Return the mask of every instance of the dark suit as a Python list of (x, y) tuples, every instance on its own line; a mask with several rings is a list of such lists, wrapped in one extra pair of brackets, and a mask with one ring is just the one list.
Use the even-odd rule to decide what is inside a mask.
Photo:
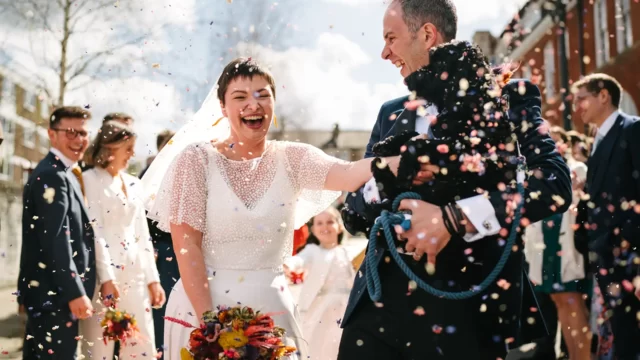
[[(588, 162), (587, 189), (590, 204), (582, 202), (582, 213), (586, 215), (589, 226), (588, 239), (589, 250), (597, 257), (592, 262), (598, 283), (608, 307), (613, 310), (611, 324), (614, 336), (614, 346), (615, 354), (619, 360), (631, 359), (636, 360), (640, 357), (640, 322), (637, 317), (640, 312), (640, 302), (631, 291), (624, 286), (625, 282), (633, 282), (634, 277), (640, 276), (640, 260), (638, 256), (640, 244), (640, 213), (632, 206), (624, 207), (640, 200), (640, 118), (620, 114), (612, 127), (598, 146)], [(628, 242), (628, 247), (621, 246), (624, 239)]]
[[(179, 270), (170, 232), (164, 232), (157, 228), (157, 223), (147, 218), (150, 233), (153, 240), (155, 250), (157, 253), (156, 265), (158, 270), (161, 285), (167, 296), (171, 293), (173, 287), (180, 278)], [(166, 302), (161, 309), (153, 309), (154, 329), (156, 344), (156, 348), (163, 352), (164, 336), (164, 318), (166, 310)], [(150, 166), (148, 166), (140, 173), (139, 177), (142, 178)]]
[[(25, 306), (28, 317), (25, 333), (34, 337), (24, 342), (23, 357), (27, 359), (45, 358), (60, 359), (75, 359), (78, 330), (78, 322), (73, 318), (68, 305), (69, 301), (85, 295), (91, 299), (96, 285), (96, 279), (93, 229), (85, 207), (80, 185), (76, 178), (55, 155), (49, 153), (37, 166), (30, 176), (24, 188), (23, 201), (24, 206), (22, 221), (22, 245), (19, 280), (18, 278), (19, 303)], [(38, 344), (44, 345), (43, 349), (39, 349)], [(51, 341), (46, 340), (50, 335)]]
[[(510, 285), (506, 290), (494, 284), (482, 294), (467, 300), (445, 300), (434, 297), (419, 289), (407, 296), (408, 280), (393, 261), (382, 261), (389, 254), (383, 248), (376, 251), (382, 285), (384, 307), (376, 307), (367, 294), (365, 267), (361, 267), (356, 279), (342, 324), (344, 328), (339, 359), (364, 358), (394, 358), (417, 359), (429, 358), (460, 359), (494, 359), (505, 356), (506, 350), (505, 340), (513, 337), (517, 344), (523, 290), (521, 240), (518, 238), (518, 248), (510, 258), (499, 278), (507, 281)], [(540, 173), (527, 179), (527, 198), (525, 217), (534, 222), (553, 215), (554, 195), (564, 199), (564, 205), (554, 207), (559, 212), (565, 212), (571, 199), (571, 182), (568, 169), (550, 137), (537, 131), (542, 124), (540, 92), (536, 86), (524, 80), (525, 93), (521, 95), (518, 88), (519, 80), (513, 80), (504, 88), (503, 93), (509, 97), (509, 118), (516, 128), (520, 148), (530, 170), (538, 169)], [(500, 240), (501, 236), (496, 235), (473, 242), (467, 242), (458, 237), (452, 239), (439, 255), (437, 273), (430, 276), (425, 273), (424, 260), (417, 262), (408, 257), (403, 257), (416, 274), (437, 288), (449, 291), (462, 291), (480, 283), (494, 267), (503, 250)], [(395, 134), (395, 122), (390, 116), (401, 114), (406, 97), (386, 102), (381, 109), (367, 148), (366, 157), (371, 157), (373, 144)], [(352, 211), (369, 224), (374, 220), (375, 212), (364, 200), (361, 190), (346, 197), (346, 212)], [(495, 191), (489, 194), (498, 220), (503, 228), (510, 229), (503, 192)], [(475, 260), (470, 263), (464, 251), (471, 248)], [(420, 306), (426, 313), (419, 317), (414, 312)], [(528, 197), (533, 192), (540, 192), (535, 200)], [(494, 293), (500, 295), (497, 299), (487, 296)], [(346, 228), (351, 232), (362, 229)], [(357, 345), (359, 338), (364, 344)]]

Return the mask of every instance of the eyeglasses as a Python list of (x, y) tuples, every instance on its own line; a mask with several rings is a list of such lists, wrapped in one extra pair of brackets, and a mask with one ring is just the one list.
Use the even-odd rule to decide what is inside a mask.
[(69, 129), (65, 129), (51, 128), (51, 130), (65, 132), (66, 138), (69, 140), (74, 140), (78, 137), (80, 136), (82, 138), (87, 138), (89, 134), (88, 133), (87, 131), (81, 130)]

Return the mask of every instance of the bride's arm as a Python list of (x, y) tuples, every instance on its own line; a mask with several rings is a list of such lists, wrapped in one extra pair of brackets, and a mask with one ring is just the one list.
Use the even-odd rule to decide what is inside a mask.
[(149, 211), (147, 216), (158, 223), (158, 228), (171, 234), (174, 247), (184, 289), (200, 321), (204, 312), (213, 308), (213, 303), (209, 292), (207, 276), (202, 249), (203, 235), (206, 231), (208, 188), (208, 144), (192, 144), (183, 150), (172, 163), (164, 177), (160, 187), (154, 195), (155, 199), (153, 207)]
[(201, 246), (203, 238), (203, 233), (184, 223), (179, 225), (171, 224), (171, 234), (174, 247), (176, 254), (180, 274), (185, 291), (191, 303), (195, 310), (199, 321), (201, 322), (203, 313), (212, 310), (212, 299), (208, 285), (208, 279)]
[[(354, 192), (364, 185), (373, 176), (371, 170), (371, 162), (376, 158), (368, 158), (353, 162), (337, 162), (332, 165), (327, 174), (324, 186), (324, 190), (345, 191)], [(386, 158), (383, 159), (388, 162), (392, 171), (396, 173), (399, 162), (399, 156)]]

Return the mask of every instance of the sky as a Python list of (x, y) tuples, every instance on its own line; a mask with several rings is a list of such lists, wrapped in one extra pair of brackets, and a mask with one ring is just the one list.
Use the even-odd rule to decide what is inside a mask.
[[(136, 119), (136, 126), (142, 135), (137, 147), (139, 155), (155, 151), (155, 134), (165, 128), (177, 129), (192, 117), (211, 87), (224, 63), (231, 60), (237, 40), (252, 34), (267, 34), (280, 24), (282, 29), (256, 48), (258, 60), (267, 64), (275, 76), (278, 88), (276, 113), (296, 126), (312, 129), (329, 129), (338, 122), (342, 129), (370, 130), (375, 122), (380, 105), (387, 100), (406, 94), (399, 71), (390, 63), (379, 58), (382, 47), (382, 17), (389, 0), (134, 0), (137, 11), (116, 17), (116, 22), (100, 23), (94, 19), (86, 19), (92, 31), (79, 37), (73, 48), (79, 57), (83, 51), (96, 51), (118, 42), (123, 29), (144, 34), (142, 39), (108, 58), (108, 73), (98, 81), (87, 80), (87, 85), (70, 93), (65, 102), (90, 106), (96, 119), (109, 112), (120, 111), (131, 113)], [(458, 39), (470, 39), (476, 30), (488, 30), (498, 35), (526, 0), (453, 0), (458, 10), (459, 23)], [(27, 74), (40, 73), (52, 82), (56, 78), (38, 67), (42, 64), (31, 59), (28, 51), (34, 48), (45, 57), (56, 53), (55, 42), (44, 32), (11, 29), (4, 41), (23, 51), (12, 51), (9, 66)], [(250, 12), (262, 5), (268, 12), (252, 20)], [(240, 53), (248, 46), (240, 44)], [(122, 69), (111, 73), (112, 68)]]

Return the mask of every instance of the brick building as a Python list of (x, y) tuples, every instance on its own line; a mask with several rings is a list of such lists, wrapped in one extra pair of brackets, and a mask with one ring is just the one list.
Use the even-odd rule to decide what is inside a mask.
[(49, 146), (47, 131), (47, 121), (50, 109), (46, 102), (35, 88), (30, 86), (28, 82), (5, 69), (0, 68), (0, 121), (5, 137), (4, 143), (0, 147), (0, 182), (6, 186), (14, 185), (21, 188), (31, 169), (47, 154)]
[(3, 261), (3, 267), (4, 271), (0, 272), (0, 289), (9, 286), (14, 286), (17, 276), (21, 238), (22, 192), (23, 185), (32, 169), (48, 152), (49, 144), (46, 127), (49, 114), (49, 107), (35, 87), (31, 86), (28, 81), (5, 68), (0, 67), (0, 122), (4, 135), (4, 141), (0, 146), (0, 251)]
[[(584, 75), (595, 72), (606, 73), (618, 79), (625, 90), (620, 108), (630, 115), (638, 115), (640, 106), (640, 74), (637, 70), (637, 66), (640, 62), (640, 3), (636, 0), (572, 0), (567, 3), (566, 32), (565, 41), (569, 84), (580, 78), (582, 66)], [(545, 0), (530, 0), (520, 10), (499, 37), (495, 38), (485, 31), (477, 32), (473, 39), (489, 56), (494, 63), (513, 61), (521, 64), (516, 76), (530, 79), (539, 85), (543, 95), (543, 116), (553, 124), (562, 126), (563, 122), (562, 102), (565, 91), (561, 85), (559, 49), (559, 27), (545, 10)], [(571, 117), (575, 129), (581, 130), (583, 127), (576, 113)], [(582, 53), (579, 44), (580, 36), (583, 40)], [(582, 24), (579, 23), (579, 11), (582, 11)]]

